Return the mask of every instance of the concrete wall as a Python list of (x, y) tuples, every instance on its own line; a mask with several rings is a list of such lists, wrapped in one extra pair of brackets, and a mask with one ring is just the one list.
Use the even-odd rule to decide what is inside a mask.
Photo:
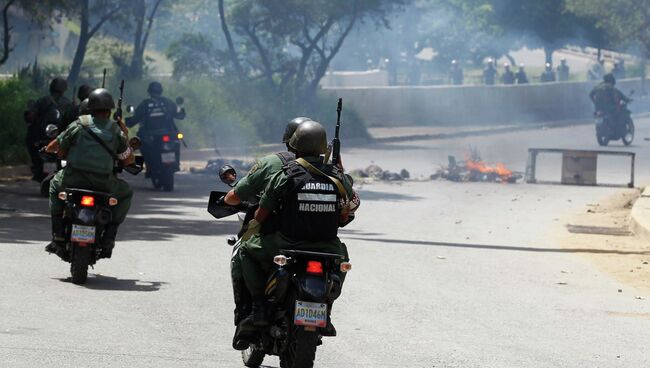
[[(367, 126), (457, 125), (485, 125), (523, 123), (532, 123), (591, 118), (593, 111), (593, 106), (587, 95), (596, 83), (592, 82), (569, 82), (565, 83), (533, 84), (520, 86), (437, 86), (324, 88), (325, 92), (337, 97), (342, 97), (345, 105), (353, 107), (365, 121)], [(618, 82), (617, 87), (627, 94), (632, 88), (639, 94), (642, 89), (640, 79), (629, 79)]]
[(388, 86), (388, 72), (385, 70), (378, 70), (361, 71), (357, 72), (328, 72), (321, 80), (320, 85), (325, 88), (343, 88), (363, 86), (364, 87), (383, 87)]

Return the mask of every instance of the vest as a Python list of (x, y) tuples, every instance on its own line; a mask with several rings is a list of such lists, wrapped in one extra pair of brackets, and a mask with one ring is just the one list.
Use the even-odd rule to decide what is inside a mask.
[(170, 123), (171, 117), (167, 110), (167, 106), (162, 98), (156, 99), (151, 98), (151, 99), (146, 100), (147, 110), (144, 127), (147, 133), (153, 135), (160, 135), (169, 133), (171, 124)]
[(336, 187), (329, 178), (311, 173), (294, 161), (292, 161), (282, 168), (287, 176), (287, 187), (279, 215), (281, 219), (280, 230), (283, 235), (294, 241), (327, 241), (336, 238), (339, 226), (340, 204), (341, 197)]
[(108, 124), (106, 128), (101, 128), (96, 125), (90, 115), (83, 115), (79, 117), (78, 123), (81, 127), (78, 131), (75, 143), (71, 147), (67, 155), (67, 165), (77, 170), (81, 170), (99, 174), (109, 174), (113, 172), (114, 162), (111, 156), (85, 129), (91, 130), (110, 148), (115, 147), (118, 134), (116, 124)]

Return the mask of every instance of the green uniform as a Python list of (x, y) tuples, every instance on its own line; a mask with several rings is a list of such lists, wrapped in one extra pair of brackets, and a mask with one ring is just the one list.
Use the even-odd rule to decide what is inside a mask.
[[(262, 193), (271, 178), (282, 169), (284, 163), (277, 154), (262, 157), (251, 169), (247, 175), (238, 182), (234, 189), (236, 195), (243, 200), (249, 200)], [(240, 257), (235, 255), (231, 259), (231, 276), (233, 281), (242, 279), (242, 275)]]
[[(273, 257), (279, 254), (279, 249), (291, 249), (339, 254), (344, 256), (347, 262), (348, 254), (346, 246), (337, 238), (331, 241), (311, 242), (297, 242), (288, 238), (279, 231), (265, 236), (257, 234), (243, 243), (239, 253), (240, 260), (245, 282), (254, 299), (263, 296), (265, 285), (273, 269)], [(260, 200), (260, 207), (272, 211), (279, 209), (286, 193), (285, 189), (288, 182), (287, 176), (283, 170), (272, 176)], [(327, 166), (322, 164), (320, 158), (306, 157), (307, 161), (321, 170), (327, 172)], [(352, 186), (346, 177), (342, 182), (350, 199), (353, 195)], [(344, 279), (345, 274), (341, 272), (340, 277)]]
[[(58, 198), (58, 193), (67, 188), (79, 188), (109, 193), (118, 200), (118, 204), (112, 208), (112, 222), (118, 224), (123, 222), (130, 207), (133, 192), (129, 185), (123, 180), (118, 178), (112, 171), (113, 160), (106, 150), (93, 141), (83, 127), (82, 119), (90, 118), (86, 116), (70, 124), (68, 128), (56, 138), (61, 150), (67, 153), (68, 165), (52, 178), (50, 185), (50, 210), (52, 215), (59, 216), (63, 214), (65, 202)], [(106, 143), (113, 151), (118, 156), (127, 151), (128, 146), (126, 138), (114, 122), (109, 119), (99, 118), (86, 119), (86, 125)], [(91, 144), (90, 149), (85, 149), (87, 142)]]

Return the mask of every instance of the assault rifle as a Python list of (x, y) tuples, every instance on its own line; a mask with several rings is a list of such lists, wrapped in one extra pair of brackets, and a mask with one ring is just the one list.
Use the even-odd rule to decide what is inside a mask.
[(336, 166), (340, 164), (340, 140), (339, 136), (340, 132), (341, 122), (342, 102), (342, 98), (339, 98), (337, 108), (337, 119), (334, 138), (332, 142), (332, 164)]
[(114, 115), (114, 119), (117, 121), (123, 117), (123, 112), (122, 107), (123, 99), (124, 85), (125, 81), (121, 79), (120, 88), (119, 86), (120, 95), (117, 103), (117, 107), (115, 112)]
[(103, 72), (102, 87), (100, 88), (105, 88), (106, 77), (107, 69), (105, 68), (104, 67)]

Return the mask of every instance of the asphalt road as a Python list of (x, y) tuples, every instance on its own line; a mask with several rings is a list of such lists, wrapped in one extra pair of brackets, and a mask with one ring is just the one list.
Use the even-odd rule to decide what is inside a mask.
[[(650, 364), (650, 301), (634, 298), (641, 293), (600, 270), (581, 254), (604, 250), (571, 248), (558, 242), (558, 235), (565, 231), (562, 218), (583, 210), (585, 205), (628, 188), (488, 184), (416, 180), (402, 183), (373, 183), (358, 186), (363, 202), (355, 222), (340, 233), (349, 247), (354, 267), (347, 280), (344, 294), (335, 305), (334, 320), (340, 336), (325, 340), (317, 355), (317, 367), (640, 367)], [(224, 239), (237, 230), (236, 220), (215, 221), (204, 211), (209, 190), (224, 187), (205, 175), (178, 174), (175, 193), (155, 192), (143, 178), (130, 179), (136, 191), (132, 212), (120, 232), (113, 259), (99, 262), (85, 287), (69, 283), (68, 265), (42, 251), (50, 233), (46, 201), (36, 195), (36, 185), (26, 182), (0, 184), (0, 367), (241, 367), (238, 353), (229, 348), (232, 334), (232, 299), (228, 273), (230, 250)], [(344, 150), (346, 168), (360, 168), (374, 162), (388, 170), (408, 169), (416, 179), (428, 177), (451, 154), (462, 158), (470, 146), (478, 150), (486, 161), (502, 161), (517, 171), (524, 171), (528, 147), (597, 149), (592, 127), (584, 126), (451, 140), (419, 141), (376, 145)], [(637, 152), (637, 182), (650, 182), (650, 141), (650, 120), (637, 121), (637, 141), (629, 150)], [(606, 161), (599, 166), (599, 175), (611, 182), (626, 183), (626, 170), (622, 162)], [(559, 178), (559, 160), (546, 160), (539, 166), (543, 175)], [(277, 368), (278, 359), (268, 358), (265, 364)], [(611, 257), (626, 256), (613, 251)]]

